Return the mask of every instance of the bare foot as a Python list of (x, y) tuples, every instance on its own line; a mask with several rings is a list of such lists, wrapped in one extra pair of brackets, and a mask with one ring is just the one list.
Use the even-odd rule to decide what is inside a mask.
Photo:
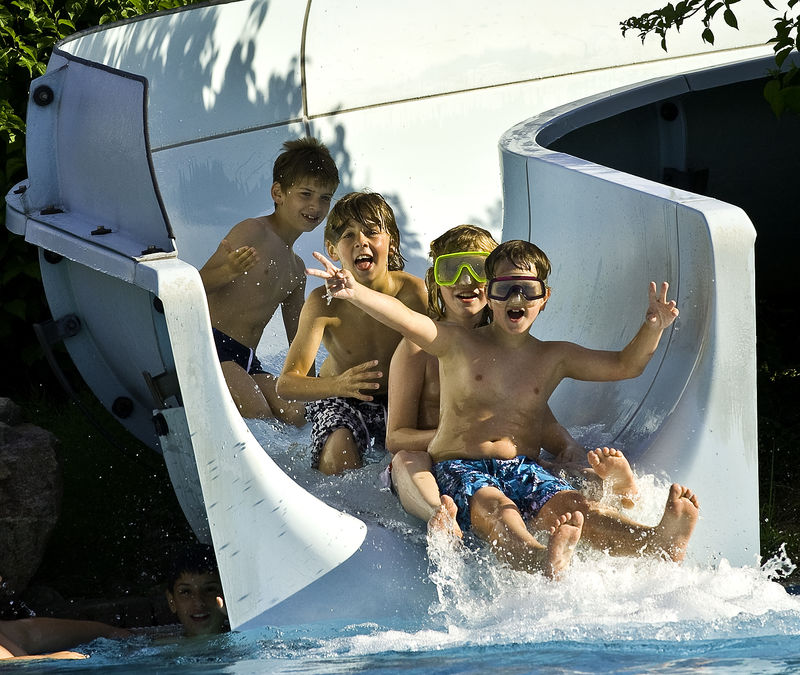
[(457, 506), (451, 497), (447, 495), (441, 495), (441, 505), (428, 522), (428, 531), (429, 535), (433, 531), (439, 531), (445, 533), (450, 533), (460, 538), (464, 537), (461, 529), (456, 520), (457, 511)]
[(678, 484), (671, 485), (664, 513), (655, 533), (657, 543), (666, 554), (675, 562), (679, 562), (684, 559), (688, 543), (699, 516), (699, 502), (696, 496), (690, 489)]
[(583, 514), (579, 511), (572, 513), (565, 513), (558, 518), (555, 524), (549, 528), (550, 538), (547, 549), (544, 573), (549, 578), (556, 579), (560, 578), (561, 574), (569, 565), (576, 546), (581, 536), (584, 519)]
[(632, 508), (638, 495), (638, 490), (633, 472), (628, 461), (624, 456), (622, 452), (613, 448), (603, 447), (587, 452), (587, 459), (590, 465), (601, 479), (609, 481), (613, 494), (621, 497), (622, 506), (626, 508)]

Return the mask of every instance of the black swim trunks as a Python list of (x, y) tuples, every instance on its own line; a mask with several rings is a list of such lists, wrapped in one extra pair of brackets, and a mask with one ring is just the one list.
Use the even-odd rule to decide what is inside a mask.
[(211, 327), (218, 356), (220, 362), (233, 361), (243, 368), (250, 375), (267, 373), (262, 366), (253, 349), (247, 347), (216, 328)]

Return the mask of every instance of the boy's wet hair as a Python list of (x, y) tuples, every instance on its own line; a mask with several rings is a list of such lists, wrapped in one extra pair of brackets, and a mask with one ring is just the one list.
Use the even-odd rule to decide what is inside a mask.
[(363, 226), (376, 226), (388, 233), (390, 237), (388, 267), (390, 271), (404, 270), (405, 261), (400, 252), (400, 234), (396, 222), (393, 210), (378, 192), (362, 191), (348, 193), (337, 201), (328, 214), (325, 232), (325, 240), (334, 246), (338, 243), (350, 220), (355, 220)]
[(273, 168), (273, 183), (278, 182), (283, 190), (287, 190), (294, 184), (306, 178), (313, 178), (330, 187), (335, 191), (340, 181), (337, 167), (327, 147), (313, 136), (287, 141), (283, 145), (283, 151), (276, 159)]
[[(429, 256), (433, 263), (439, 256), (453, 253), (475, 251), (491, 252), (499, 245), (488, 231), (475, 225), (463, 224), (452, 228), (432, 241), (430, 245)], [(426, 271), (425, 280), (428, 297), (427, 311), (430, 316), (438, 320), (444, 317), (446, 309), (439, 285), (435, 281), (433, 264)], [(478, 325), (484, 325), (489, 322), (490, 312), (487, 305), (483, 311), (483, 317)]]
[(210, 574), (220, 576), (214, 550), (212, 546), (198, 543), (181, 550), (173, 560), (170, 566), (167, 579), (167, 588), (172, 592), (180, 576), (185, 573), (194, 574)]
[(487, 279), (491, 280), (496, 277), (495, 270), (503, 262), (507, 262), (517, 269), (526, 270), (535, 269), (537, 276), (545, 282), (551, 270), (551, 264), (546, 254), (535, 244), (522, 240), (510, 240), (501, 244), (494, 249), (487, 258), (485, 262)]

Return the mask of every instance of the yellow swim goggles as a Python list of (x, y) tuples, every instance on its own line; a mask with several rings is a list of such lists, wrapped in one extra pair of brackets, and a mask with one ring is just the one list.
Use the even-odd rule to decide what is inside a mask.
[(470, 251), (441, 255), (436, 258), (434, 264), (434, 278), (437, 284), (444, 286), (450, 286), (455, 285), (465, 269), (477, 283), (486, 283), (485, 261), (489, 254), (488, 252)]

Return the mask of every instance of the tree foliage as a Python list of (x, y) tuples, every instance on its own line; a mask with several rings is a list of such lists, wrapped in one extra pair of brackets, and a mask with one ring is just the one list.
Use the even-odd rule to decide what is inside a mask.
[[(143, 14), (190, 4), (194, 0), (10, 0), (0, 4), (0, 158), (0, 180), (1, 198), (25, 176), (25, 119), (30, 81), (44, 73), (54, 44), (77, 31)], [(5, 208), (0, 208), (0, 332), (5, 361), (0, 367), (6, 388), (0, 395), (11, 395), (13, 389), (48, 379), (47, 367), (35, 342), (31, 324), (46, 319), (48, 314), (42, 289), (36, 250), (5, 229)]]
[[(663, 7), (635, 17), (631, 17), (621, 22), (622, 34), (626, 35), (628, 31), (637, 32), (643, 43), (648, 35), (654, 34), (660, 37), (662, 49), (667, 50), (667, 33), (674, 28), (678, 32), (686, 21), (699, 15), (702, 23), (701, 40), (713, 46), (715, 37), (711, 25), (720, 15), (728, 27), (739, 30), (738, 20), (732, 6), (741, 0), (682, 0), (676, 4), (669, 3)], [(773, 44), (776, 68), (771, 71), (771, 78), (764, 87), (764, 96), (778, 117), (786, 110), (800, 114), (800, 85), (796, 84), (798, 69), (793, 63), (787, 63), (787, 57), (800, 47), (800, 16), (794, 8), (800, 0), (787, 0), (787, 9), (773, 19), (775, 34), (768, 42)], [(771, 9), (779, 11), (770, 0), (760, 0)]]

